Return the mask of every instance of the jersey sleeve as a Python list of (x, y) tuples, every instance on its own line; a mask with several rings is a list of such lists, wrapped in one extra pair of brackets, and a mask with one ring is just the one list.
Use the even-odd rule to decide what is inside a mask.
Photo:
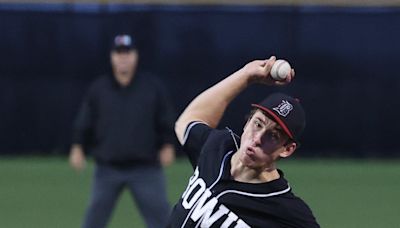
[(194, 168), (196, 166), (202, 149), (210, 134), (213, 129), (206, 124), (202, 122), (191, 122), (187, 127), (185, 131), (185, 132), (182, 145), (183, 145), (183, 149), (188, 156), (189, 160)]

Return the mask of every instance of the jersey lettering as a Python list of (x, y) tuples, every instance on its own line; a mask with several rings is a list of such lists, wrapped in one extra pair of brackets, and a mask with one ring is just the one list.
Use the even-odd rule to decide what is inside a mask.
[(221, 228), (228, 228), (232, 223), (238, 219), (238, 216), (235, 214), (231, 212), (228, 215), (228, 217), (221, 226)]
[(209, 227), (224, 215), (228, 213), (229, 211), (224, 205), (220, 205), (220, 206), (216, 212), (212, 213), (212, 212), (218, 201), (215, 197), (213, 197), (204, 205), (205, 200), (211, 196), (211, 192), (207, 189), (205, 193), (203, 195), (199, 200), (194, 209), (190, 218), (194, 221), (196, 222), (200, 219), (201, 219), (201, 223), (200, 227)]
[(191, 220), (200, 224), (200, 227), (210, 227), (217, 221), (225, 215), (227, 215), (224, 221), (221, 226), (226, 228), (233, 224), (234, 224), (236, 228), (250, 228), (250, 226), (248, 225), (234, 213), (228, 209), (225, 205), (221, 204), (215, 212), (214, 209), (218, 203), (218, 199), (215, 197), (211, 197), (213, 192), (206, 188), (206, 184), (204, 180), (199, 177), (199, 172), (197, 167), (195, 171), (189, 181), (189, 183), (185, 191), (182, 196), (182, 206), (187, 210), (191, 211), (189, 216)]
[[(199, 178), (199, 171), (197, 166), (194, 172), (194, 173), (189, 180), (188, 186), (187, 187), (182, 196), (183, 200), (182, 201), (182, 206), (186, 209), (190, 209), (206, 189), (206, 184), (203, 179)], [(193, 196), (192, 194), (193, 190), (197, 187), (198, 187), (196, 193), (195, 191)], [(191, 197), (190, 199), (188, 198)]]

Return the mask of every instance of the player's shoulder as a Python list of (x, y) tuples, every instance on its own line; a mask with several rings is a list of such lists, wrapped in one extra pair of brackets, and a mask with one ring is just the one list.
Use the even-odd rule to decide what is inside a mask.
[(195, 141), (200, 141), (202, 145), (209, 147), (226, 147), (224, 146), (231, 147), (237, 145), (240, 141), (239, 137), (229, 128), (220, 129), (211, 127), (205, 123), (201, 121), (194, 121), (189, 123), (185, 130), (183, 142), (183, 146), (189, 142), (189, 143), (194, 140), (188, 140), (189, 139), (198, 139)]
[(186, 133), (188, 134), (193, 131), (197, 131), (208, 132), (208, 136), (209, 140), (219, 140), (222, 138), (229, 138), (227, 139), (239, 138), (237, 134), (236, 134), (229, 128), (228, 127), (220, 129), (221, 128), (214, 128), (210, 127), (207, 123), (200, 121), (194, 121), (190, 123), (189, 123), (186, 129)]
[(285, 215), (288, 219), (296, 224), (296, 227), (319, 227), (319, 226), (315, 218), (311, 209), (307, 203), (304, 200), (297, 196), (291, 191), (286, 194), (285, 194), (280, 197), (280, 209)]
[(222, 146), (225, 145), (230, 147), (235, 145), (235, 142), (239, 142), (240, 140), (239, 136), (232, 131), (232, 130), (227, 127), (225, 128), (219, 129), (215, 129), (211, 132), (210, 137), (210, 141), (216, 143), (222, 144)]
[[(233, 131), (228, 128), (222, 128), (220, 129), (213, 129), (211, 130), (207, 139), (204, 145), (204, 151), (211, 151), (211, 154), (215, 154), (214, 155), (218, 154), (222, 156), (224, 156), (227, 152), (238, 149), (240, 141), (240, 139)], [(216, 154), (216, 151), (220, 151), (218, 152)]]

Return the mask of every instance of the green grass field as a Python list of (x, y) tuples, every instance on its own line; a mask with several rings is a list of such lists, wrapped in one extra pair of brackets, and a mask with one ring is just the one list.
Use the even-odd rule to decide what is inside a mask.
[[(298, 160), (292, 159), (280, 161), (280, 168), (283, 169), (296, 194), (302, 197), (309, 204), (322, 227), (332, 227), (336, 228), (351, 227), (389, 227), (400, 227), (399, 217), (400, 213), (400, 161), (362, 160)], [(69, 168), (66, 157), (0, 158), (0, 227), (11, 228), (66, 228), (79, 227), (87, 204), (93, 169), (93, 165), (90, 161), (88, 168), (82, 173), (76, 173)], [(109, 227), (115, 228), (138, 227), (145, 227), (136, 209), (128, 192), (124, 192), (114, 213)], [(175, 203), (184, 189), (188, 178), (191, 174), (191, 169), (186, 160), (182, 159), (166, 170), (169, 183), (169, 196), (171, 203)]]

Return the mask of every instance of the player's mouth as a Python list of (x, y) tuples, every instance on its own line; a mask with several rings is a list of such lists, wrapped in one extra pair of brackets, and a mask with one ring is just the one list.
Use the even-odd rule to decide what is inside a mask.
[(255, 154), (255, 149), (252, 147), (247, 147), (245, 152), (247, 156), (248, 155), (250, 157), (254, 156)]

